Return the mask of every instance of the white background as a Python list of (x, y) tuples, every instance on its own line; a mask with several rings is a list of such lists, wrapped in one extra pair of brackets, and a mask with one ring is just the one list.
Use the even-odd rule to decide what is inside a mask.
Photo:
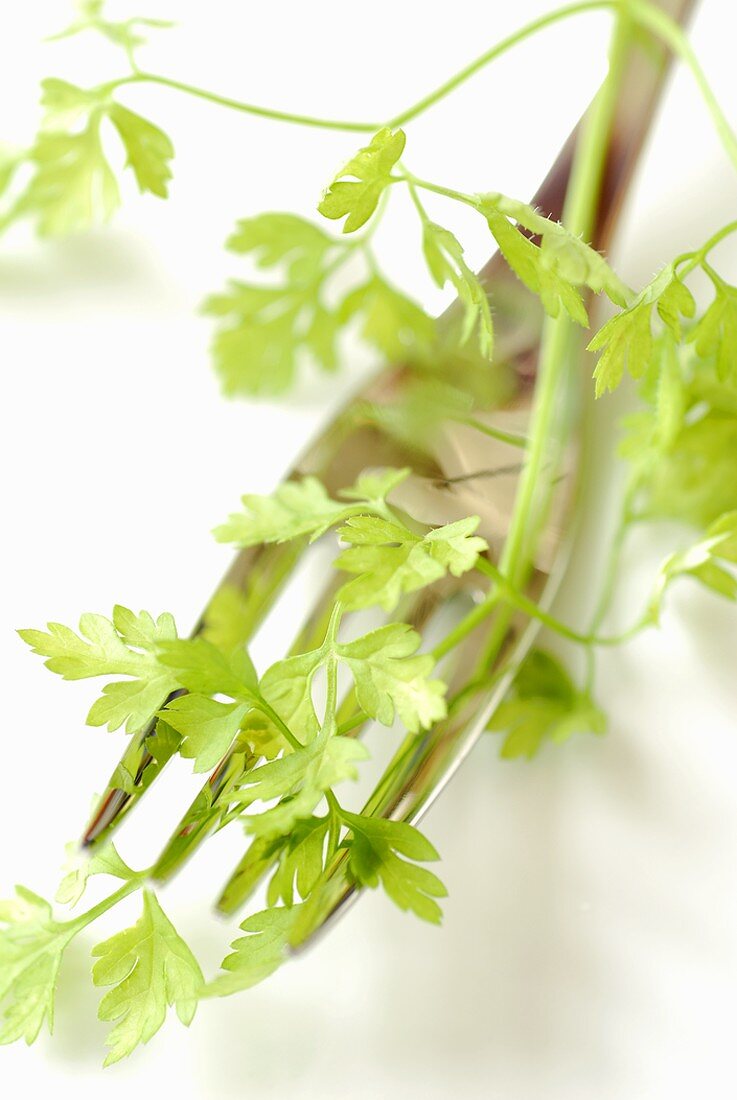
[[(451, 1094), (506, 1100), (620, 1100), (733, 1096), (734, 1019), (737, 1008), (737, 752), (734, 734), (734, 608), (684, 586), (671, 599), (662, 630), (601, 661), (600, 700), (612, 716), (610, 735), (549, 749), (532, 765), (500, 762), (489, 737), (426, 821), (450, 891), (443, 930), (423, 926), (375, 895), (365, 898), (318, 948), (241, 998), (203, 1005), (189, 1033), (172, 1020), (149, 1047), (102, 1075), (104, 1027), (95, 1020), (96, 993), (88, 980), (89, 946), (135, 915), (136, 903), (82, 937), (65, 962), (54, 1037), (0, 1051), (1, 1086), (61, 1097), (130, 1097), (132, 1087), (181, 1098), (436, 1098)], [(55, 890), (64, 842), (74, 837), (121, 750), (124, 738), (82, 726), (91, 685), (61, 683), (24, 649), (13, 628), (76, 620), (83, 609), (108, 612), (114, 602), (173, 612), (186, 632), (230, 557), (207, 534), (246, 490), (267, 492), (355, 378), (310, 380), (286, 407), (223, 402), (208, 363), (209, 323), (195, 313), (199, 301), (239, 267), (220, 247), (236, 218), (270, 208), (311, 212), (325, 181), (356, 144), (352, 136), (296, 129), (231, 113), (147, 86), (120, 97), (169, 131), (178, 150), (170, 202), (137, 196), (132, 179), (124, 182), (124, 207), (111, 226), (70, 241), (38, 242), (23, 228), (8, 233), (0, 249), (3, 375), (4, 565), (2, 574), (3, 794), (0, 803), (0, 874), (5, 895), (17, 880), (48, 896)], [(391, 116), (522, 21), (551, 7), (540, 1), (434, 4), (416, 2), (235, 4), (143, 4), (144, 14), (177, 16), (179, 29), (160, 33), (140, 57), (145, 66), (246, 100), (317, 114), (367, 118)], [(410, 128), (407, 158), (417, 172), (461, 188), (529, 196), (601, 77), (609, 19), (601, 13), (557, 27), (502, 61)], [(622, 276), (640, 286), (660, 264), (734, 217), (735, 182), (688, 76), (679, 70), (647, 152), (616, 251)], [(37, 81), (53, 73), (85, 84), (122, 72), (116, 53), (92, 37), (46, 46), (39, 39), (65, 22), (64, 4), (38, 0), (12, 8), (0, 48), (1, 137), (24, 144), (37, 125)], [(164, 895), (164, 907), (212, 972), (235, 927), (214, 921), (208, 908), (244, 843), (235, 830), (218, 836)], [(120, 838), (121, 851), (132, 861), (149, 862), (196, 786), (186, 770), (172, 768)], [(724, 0), (705, 0), (692, 37), (731, 118), (737, 118), (733, 41)], [(422, 275), (411, 213), (397, 200), (379, 242), (390, 271), (433, 309), (443, 304)], [(594, 509), (559, 610), (583, 623), (593, 599), (601, 509)], [(669, 540), (652, 536), (632, 549), (618, 617), (626, 620)], [(475, 222), (446, 213), (463, 234), (471, 261), (481, 264), (490, 245)], [(610, 404), (598, 407), (601, 477), (611, 468)], [(737, 252), (723, 248), (719, 267), (737, 278)]]

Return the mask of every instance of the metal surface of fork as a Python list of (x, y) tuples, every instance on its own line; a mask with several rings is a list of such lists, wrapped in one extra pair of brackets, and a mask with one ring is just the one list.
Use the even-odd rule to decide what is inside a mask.
[[(416, 380), (413, 370), (404, 364), (381, 373), (345, 408), (295, 465), (291, 476), (318, 475), (333, 495), (349, 484), (367, 467), (411, 466), (413, 473), (391, 502), (434, 525), (477, 513), (494, 557), (503, 540), (512, 509), (520, 470), (520, 450), (448, 417), (428, 437), (403, 440), (387, 428), (391, 411), (400, 405)], [(478, 738), (534, 637), (536, 625), (509, 619), (498, 664), (501, 672), (488, 690), (462, 696), (487, 634), (495, 629), (494, 617), (467, 639), (443, 673), (451, 696), (460, 693), (462, 702), (427, 734), (405, 739), (367, 803), (364, 812), (414, 822), (428, 808)], [(500, 429), (523, 435), (534, 396), (535, 372), (542, 320), (538, 304), (496, 256), (480, 274), (495, 303), (497, 373), (486, 379), (464, 361), (447, 363), (447, 375), (457, 388), (473, 391), (474, 417)], [(594, 247), (603, 248), (610, 238), (656, 105), (666, 68), (664, 53), (654, 42), (641, 40), (632, 47), (629, 72), (618, 102), (593, 239)], [(153, 782), (176, 749), (157, 733), (155, 721), (132, 740), (97, 807), (82, 842), (89, 847), (103, 843)], [(305, 548), (300, 544), (260, 546), (240, 553), (217, 591), (237, 591), (243, 601), (243, 642), (247, 642), (264, 620)], [(576, 491), (579, 425), (575, 420), (560, 424), (559, 473), (554, 502), (527, 591), (536, 599), (548, 603), (565, 568), (569, 511)], [(167, 879), (217, 825), (227, 793), (254, 760), (232, 749), (206, 781), (201, 793), (182, 818), (156, 864), (153, 877)], [(345, 869), (345, 852), (337, 853), (325, 885), (304, 919), (297, 939), (304, 942), (355, 893)], [(401, 608), (403, 620), (420, 627), (452, 600), (477, 598), (467, 577), (410, 597)], [(239, 908), (272, 865), (257, 842), (253, 844), (229, 880), (218, 904), (226, 912)], [(576, 140), (575, 130), (533, 201), (546, 215), (560, 217)], [(337, 586), (328, 580), (292, 649), (297, 650), (318, 642)], [(681, 22), (688, 17), (694, 0), (666, 0), (660, 5)], [(206, 631), (209, 611), (205, 611), (194, 633)]]

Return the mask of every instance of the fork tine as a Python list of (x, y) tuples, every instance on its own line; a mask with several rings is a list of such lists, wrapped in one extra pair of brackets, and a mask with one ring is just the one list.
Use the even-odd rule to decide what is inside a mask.
[[(232, 914), (244, 904), (275, 863), (275, 858), (268, 854), (269, 845), (262, 842), (260, 838), (252, 841), (223, 888), (215, 907), (224, 914)], [(441, 590), (436, 592), (421, 591), (409, 597), (391, 619), (400, 619), (419, 631), (443, 602), (445, 598)], [(351, 689), (346, 694), (337, 716), (338, 727), (355, 714), (355, 690)], [(367, 718), (344, 732), (346, 736), (360, 737), (372, 721)], [(158, 877), (155, 869), (154, 875)]]
[[(97, 803), (82, 838), (82, 846), (92, 848), (103, 843), (159, 775), (177, 748), (176, 738), (159, 736), (161, 725), (155, 718), (129, 744)], [(216, 592), (233, 587), (245, 596), (248, 615), (243, 627), (245, 643), (265, 617), (298, 560), (303, 548), (300, 544), (288, 543), (279, 545), (262, 546), (241, 551)], [(207, 627), (207, 614), (206, 610), (193, 632), (196, 636)], [(173, 693), (162, 705), (179, 693)]]
[[(415, 824), (421, 819), (464, 761), (485, 729), (541, 628), (536, 620), (526, 621), (502, 608), (499, 619), (505, 629), (504, 639), (499, 648), (499, 655), (489, 688), (465, 698), (456, 711), (451, 707), (449, 716), (422, 736), (407, 735), (361, 810), (362, 815), (380, 817)], [(323, 881), (305, 903), (290, 942), (291, 952), (300, 952), (346, 909), (360, 891), (350, 876), (346, 849), (340, 849), (324, 872)], [(498, 628), (498, 621), (493, 617), (477, 636), (469, 637), (456, 655), (449, 690), (449, 698), (463, 698), (468, 669), (476, 664), (480, 646)], [(541, 603), (549, 603), (562, 577), (569, 547), (566, 541), (550, 577), (537, 571), (531, 585), (531, 592), (543, 593)], [(225, 892), (219, 906), (223, 912), (231, 912)]]
[[(186, 859), (190, 857), (199, 845), (215, 828), (221, 815), (225, 798), (236, 782), (259, 761), (260, 757), (239, 750), (237, 739), (210, 775), (164, 846), (151, 872), (151, 877), (158, 882), (163, 882), (172, 876)], [(289, 652), (296, 653), (317, 644), (322, 640), (339, 582), (337, 575), (329, 581), (298, 634)]]

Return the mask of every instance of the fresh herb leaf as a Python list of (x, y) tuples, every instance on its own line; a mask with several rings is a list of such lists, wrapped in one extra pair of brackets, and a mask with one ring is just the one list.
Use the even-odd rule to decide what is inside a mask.
[(311, 476), (298, 481), (285, 482), (270, 496), (245, 495), (242, 499), (243, 511), (231, 515), (226, 523), (217, 528), (214, 533), (219, 542), (232, 542), (241, 547), (257, 545), (261, 543), (282, 542), (307, 535), (313, 540), (319, 537), (332, 526), (364, 511), (371, 512), (380, 509), (390, 492), (408, 476), (409, 470), (388, 470), (383, 475), (366, 475), (360, 478), (354, 486), (342, 491), (339, 496), (354, 503), (347, 505), (331, 499), (320, 481)]
[(97, 31), (115, 45), (122, 47), (131, 58), (136, 47), (145, 43), (146, 39), (139, 32), (138, 28), (142, 27), (160, 29), (172, 28), (173, 23), (167, 20), (137, 17), (122, 21), (112, 21), (104, 17), (104, 0), (79, 0), (76, 4), (79, 14), (73, 22), (63, 30), (49, 37), (48, 41), (61, 40), (89, 30)]
[[(564, 282), (574, 287), (587, 287), (597, 294), (604, 292), (614, 304), (625, 307), (633, 295), (616, 274), (603, 256), (560, 223), (544, 216), (529, 205), (497, 193), (481, 196), (480, 209), (488, 216), (489, 212), (498, 213), (512, 219), (540, 240), (539, 251), (539, 269), (548, 271)], [(497, 228), (502, 228), (496, 220)]]
[(511, 269), (528, 288), (539, 297), (547, 314), (555, 319), (562, 309), (574, 321), (583, 327), (588, 326), (588, 316), (579, 290), (553, 268), (543, 263), (541, 250), (517, 228), (510, 223), (505, 215), (492, 207), (484, 210), (490, 230)]
[(382, 193), (390, 183), (392, 170), (402, 155), (406, 141), (405, 132), (384, 127), (373, 136), (368, 146), (363, 147), (346, 163), (326, 190), (318, 207), (319, 212), (325, 217), (332, 220), (346, 218), (343, 228), (343, 233), (350, 233), (362, 227), (371, 217), (375, 211)]
[(239, 221), (227, 244), (229, 250), (252, 258), (259, 268), (282, 269), (284, 279), (279, 285), (267, 287), (231, 280), (227, 292), (206, 299), (204, 311), (222, 321), (213, 345), (216, 366), (227, 393), (270, 394), (286, 390), (293, 383), (301, 351), (306, 350), (325, 370), (333, 370), (337, 364), (335, 342), (341, 323), (336, 305), (330, 300), (329, 283), (336, 270), (352, 253), (344, 241), (330, 237), (313, 224), (292, 214), (272, 213)]
[(173, 1006), (181, 1022), (188, 1026), (193, 1019), (204, 982), (198, 963), (161, 908), (154, 894), (146, 889), (143, 894), (143, 911), (137, 923), (96, 946), (92, 953), (97, 959), (93, 969), (93, 980), (96, 986), (113, 986), (101, 999), (98, 1014), (100, 1019), (116, 1023), (105, 1040), (110, 1049), (104, 1064), (109, 1065), (127, 1056), (140, 1044), (148, 1042), (164, 1023), (168, 1006)]
[(167, 136), (151, 122), (114, 102), (103, 88), (86, 90), (56, 77), (42, 81), (42, 104), (45, 111), (41, 130), (34, 144), (24, 157), (34, 168), (30, 181), (3, 218), (2, 226), (27, 215), (35, 218), (39, 235), (59, 236), (81, 231), (100, 221), (106, 221), (119, 206), (120, 195), (115, 175), (108, 162), (102, 145), (101, 125), (108, 118), (119, 134), (127, 154), (127, 164), (135, 174), (140, 189), (166, 198), (173, 148)]
[(131, 879), (135, 873), (120, 856), (113, 844), (109, 842), (100, 850), (91, 855), (80, 849), (79, 842), (72, 842), (66, 847), (67, 857), (65, 865), (65, 874), (56, 892), (55, 899), (58, 903), (72, 907), (76, 905), (84, 893), (89, 877), (101, 874), (106, 874), (125, 881)]
[(387, 726), (392, 725), (396, 713), (409, 732), (414, 733), (427, 729), (446, 715), (445, 686), (441, 681), (428, 678), (434, 666), (434, 659), (430, 654), (415, 655), (421, 641), (419, 634), (404, 623), (391, 623), (350, 642), (335, 645), (337, 656), (349, 667), (354, 679), (359, 707), (370, 717)]
[(172, 674), (159, 663), (155, 652), (162, 640), (176, 637), (176, 629), (171, 615), (163, 614), (155, 621), (146, 611), (138, 615), (117, 605), (112, 621), (99, 614), (86, 613), (80, 618), (79, 634), (58, 623), (47, 623), (48, 631), (22, 630), (18, 633), (34, 652), (48, 658), (45, 662), (46, 667), (68, 680), (111, 675), (124, 675), (132, 679), (105, 685), (102, 696), (92, 707), (86, 719), (89, 725), (106, 725), (112, 731), (125, 724), (128, 733), (141, 729), (150, 719), (168, 694), (178, 686)]
[(360, 516), (350, 518), (338, 532), (342, 540), (352, 546), (336, 559), (335, 566), (358, 576), (341, 589), (340, 598), (347, 610), (379, 605), (388, 612), (395, 609), (402, 594), (415, 591), (438, 580), (449, 571), (456, 577), (473, 568), (480, 553), (487, 549), (487, 542), (473, 534), (479, 523), (478, 517), (473, 517), (437, 528), (422, 536), (415, 535), (406, 528), (379, 517)]
[(295, 891), (303, 900), (309, 896), (322, 873), (325, 842), (329, 827), (329, 817), (308, 817), (296, 823), (289, 834), (278, 842), (278, 865), (268, 885), (267, 898), (268, 906), (275, 906), (280, 902), (289, 907), (294, 905)]
[(606, 719), (587, 693), (578, 691), (561, 663), (553, 655), (534, 649), (523, 665), (515, 680), (508, 699), (498, 707), (487, 727), (490, 731), (505, 733), (500, 756), (509, 759), (523, 756), (530, 760), (537, 754), (546, 740), (561, 744), (570, 738), (574, 733), (589, 732), (600, 735), (606, 731)]
[(326, 793), (341, 782), (357, 778), (356, 764), (368, 758), (368, 751), (362, 743), (347, 737), (332, 734), (329, 725), (308, 745), (261, 766), (246, 775), (237, 794), (241, 804), (246, 808), (257, 800), (268, 801), (279, 798), (278, 805), (247, 818), (249, 831), (256, 836), (285, 836), (302, 820), (309, 817)]
[(480, 353), (490, 360), (493, 352), (493, 323), (487, 294), (478, 278), (465, 262), (463, 246), (450, 231), (426, 219), (423, 224), (423, 251), (427, 265), (436, 284), (442, 288), (448, 281), (455, 287), (463, 312), (463, 321), (460, 334), (460, 344), (465, 343), (476, 330)]
[(195, 759), (195, 772), (207, 771), (215, 766), (228, 749), (241, 727), (242, 722), (252, 703), (221, 702), (202, 695), (188, 694), (171, 701), (161, 713), (166, 720), (183, 738), (179, 750), (184, 758)]
[(698, 355), (702, 358), (714, 358), (718, 378), (724, 382), (737, 383), (737, 288), (728, 285), (707, 265), (707, 271), (712, 281), (715, 292), (714, 300), (689, 333), (687, 338), (693, 342)]
[(232, 952), (222, 961), (223, 972), (208, 984), (205, 990), (205, 996), (226, 996), (252, 987), (271, 975), (286, 960), (289, 944), (289, 937), (301, 911), (300, 904), (290, 907), (273, 907), (252, 915), (241, 924), (240, 929), (247, 934), (235, 940), (231, 946)]
[(737, 575), (723, 565), (737, 565), (737, 511), (732, 511), (721, 516), (706, 529), (704, 538), (689, 548), (671, 554), (660, 567), (648, 607), (648, 616), (652, 622), (659, 623), (665, 593), (675, 579), (684, 576), (690, 576), (717, 594), (732, 600), (737, 599)]
[(168, 197), (168, 183), (172, 175), (169, 163), (174, 155), (174, 148), (168, 136), (150, 121), (114, 102), (108, 110), (108, 116), (118, 132), (125, 148), (127, 156), (126, 166), (132, 168), (141, 193), (149, 192), (162, 198)]
[(298, 481), (285, 482), (270, 496), (246, 495), (242, 497), (243, 511), (230, 516), (227, 522), (217, 528), (214, 533), (219, 542), (233, 542), (242, 548), (263, 543), (287, 541), (305, 535), (317, 538), (351, 511), (344, 505), (331, 499), (320, 481), (311, 476)]
[(689, 290), (678, 276), (675, 265), (671, 264), (663, 268), (659, 273), (640, 293), (631, 305), (605, 323), (588, 345), (588, 349), (602, 351), (594, 372), (597, 398), (607, 390), (614, 390), (621, 383), (625, 368), (634, 379), (642, 377), (653, 359), (654, 345), (651, 323), (652, 310), (654, 306), (660, 318), (675, 340), (681, 340), (681, 316), (692, 317), (695, 311), (695, 302)]
[(440, 923), (443, 912), (435, 899), (447, 896), (447, 889), (435, 874), (411, 861), (433, 861), (439, 859), (437, 851), (417, 829), (407, 823), (351, 814), (343, 811), (342, 816), (352, 835), (349, 841), (349, 869), (354, 880), (361, 885), (376, 888), (380, 883), (389, 897), (404, 911), (410, 910), (422, 919), (434, 923)]
[(415, 356), (431, 349), (435, 336), (435, 322), (416, 302), (392, 286), (379, 275), (375, 274), (367, 281), (349, 293), (341, 305), (339, 314), (341, 323), (346, 323), (356, 317), (360, 317), (360, 333), (364, 340), (375, 347), (389, 360), (398, 359), (408, 355)]
[(211, 643), (200, 637), (162, 642), (155, 648), (159, 663), (171, 671), (178, 685), (193, 693), (212, 694), (222, 692), (236, 699), (252, 697), (258, 683), (258, 677), (252, 661), (245, 647), (238, 648), (229, 654), (223, 652)]
[(0, 977), (0, 1006), (4, 1007), (0, 1026), (0, 1043), (10, 1043), (22, 1038), (29, 1044), (35, 1040), (46, 1020), (49, 1031), (53, 1030), (55, 989), (63, 952), (79, 928), (72, 922), (62, 924), (54, 921), (50, 904), (24, 887), (17, 886), (16, 899), (0, 902)]

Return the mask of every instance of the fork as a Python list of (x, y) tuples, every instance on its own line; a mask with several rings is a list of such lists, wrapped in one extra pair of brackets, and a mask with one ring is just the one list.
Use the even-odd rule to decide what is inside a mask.
[[(515, 440), (524, 435), (533, 405), (543, 319), (537, 300), (521, 285), (497, 253), (479, 275), (495, 306), (496, 358), (506, 389), (500, 400), (498, 387), (478, 394), (479, 369), (461, 359), (447, 366), (454, 385), (474, 400), (473, 415), (441, 418), (431, 438), (400, 439), (390, 430), (391, 412), (398, 409), (416, 381), (416, 372), (407, 363), (384, 369), (345, 407), (294, 465), (290, 478), (317, 475), (334, 496), (368, 466), (409, 466), (412, 476), (394, 491), (391, 502), (430, 524), (442, 524), (473, 513), (482, 517), (478, 533), (486, 538), (494, 558), (503, 544), (525, 459)], [(394, 755), (361, 812), (413, 823), (421, 818), (471, 750), (501, 700), (539, 630), (539, 622), (514, 614), (501, 598), (496, 613), (483, 619), (443, 669), (452, 702), (448, 717), (421, 736), (407, 736)], [(663, 85), (668, 61), (660, 45), (642, 36), (628, 47), (627, 75), (613, 117), (607, 161), (596, 212), (591, 244), (602, 250), (610, 241)], [(241, 641), (247, 643), (263, 623), (307, 548), (304, 542), (251, 547), (239, 553), (193, 631), (206, 636), (221, 601), (237, 593), (242, 604)], [(525, 593), (544, 607), (550, 603), (563, 576), (573, 532), (574, 505), (581, 474), (582, 418), (558, 426), (555, 493)], [(158, 776), (177, 748), (154, 719), (128, 746), (97, 805), (81, 841), (88, 850), (105, 843)], [(257, 760), (236, 743), (213, 771), (167, 841), (150, 874), (160, 883), (171, 877), (212, 831), (227, 820), (228, 795)], [(357, 895), (347, 871), (345, 850), (339, 850), (326, 870), (322, 887), (305, 905), (291, 947), (303, 946)], [(432, 626), (436, 617), (471, 609), (487, 594), (465, 575), (406, 598), (396, 615), (413, 627)], [(273, 865), (265, 842), (254, 839), (225, 885), (216, 906), (224, 913), (233, 913), (245, 903)], [(578, 124), (537, 193), (533, 203), (551, 218), (560, 218), (581, 128)], [(298, 652), (319, 643), (339, 584), (332, 578), (325, 583), (289, 652)], [(663, 0), (660, 6), (681, 23), (688, 18), (696, 0)], [(340, 732), (361, 737), (366, 724), (344, 724)], [(456, 304), (440, 320), (441, 331), (453, 325)], [(345, 701), (339, 721), (356, 710)], [(477, 675), (484, 654), (487, 668), (480, 684)]]

